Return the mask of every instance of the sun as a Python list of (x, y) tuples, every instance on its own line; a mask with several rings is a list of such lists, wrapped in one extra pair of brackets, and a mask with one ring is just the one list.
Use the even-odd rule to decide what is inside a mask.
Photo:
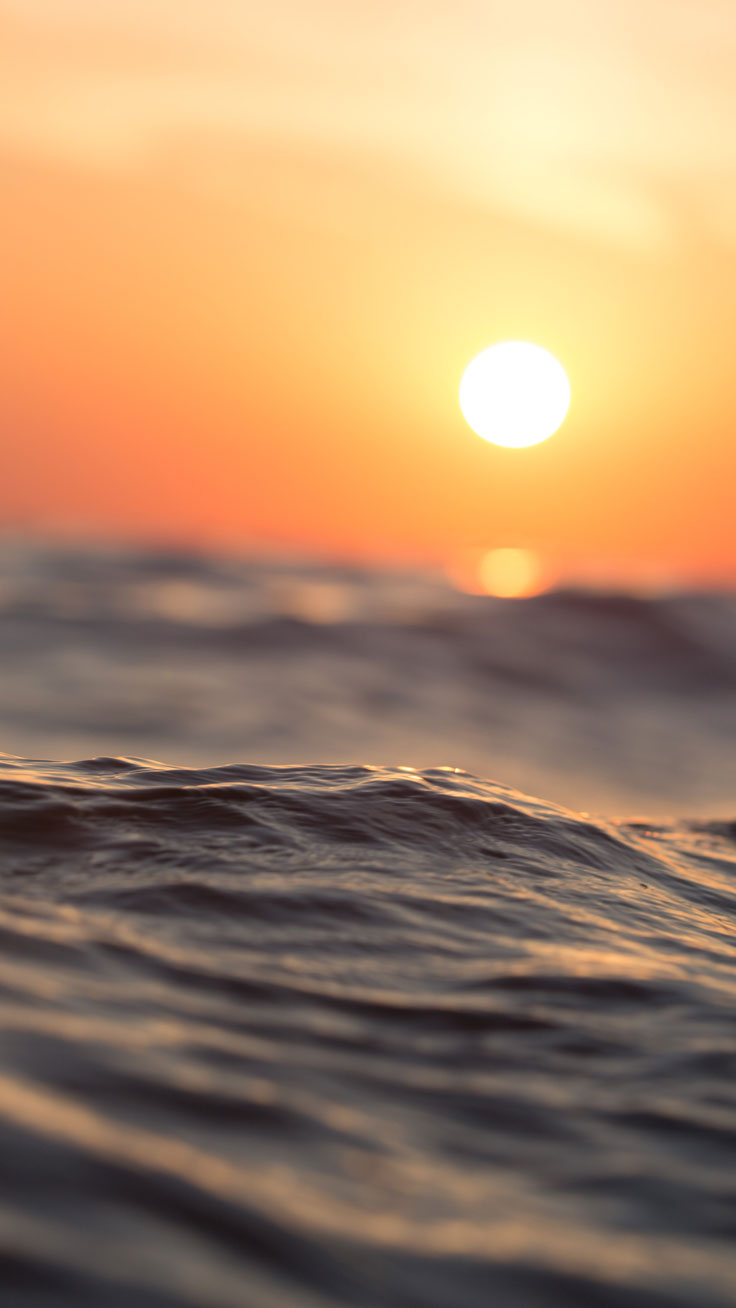
[(562, 365), (549, 351), (537, 345), (520, 341), (508, 341), (491, 346), (476, 356), (466, 368), (460, 383), (459, 400), (462, 413), (470, 427), (482, 438), (500, 446), (519, 448), (537, 444), (551, 436), (564, 421), (570, 402), (570, 384)]

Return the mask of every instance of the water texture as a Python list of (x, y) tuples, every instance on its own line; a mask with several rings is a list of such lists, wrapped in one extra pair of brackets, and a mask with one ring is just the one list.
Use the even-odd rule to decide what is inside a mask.
[(60, 551), (6, 542), (0, 561), (0, 999), (0, 1305), (4, 1308), (712, 1308), (736, 1304), (736, 600), (726, 595), (633, 596), (558, 594), (515, 604), (461, 595), (436, 578), (111, 548)]
[(736, 1302), (735, 826), (710, 822), (655, 826), (594, 821), (458, 771), (326, 766), (275, 768), (240, 765), (191, 770), (120, 759), (40, 765), (6, 757), (0, 773), (3, 869), (0, 926), (0, 1128), (4, 1302), (15, 1305), (213, 1305), (345, 1305), (438, 1308), (484, 1305), (720, 1305)]

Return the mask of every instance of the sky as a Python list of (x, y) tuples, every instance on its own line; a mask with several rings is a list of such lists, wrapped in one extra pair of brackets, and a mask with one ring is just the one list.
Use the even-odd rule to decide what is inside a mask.
[[(593, 560), (624, 572), (735, 582), (736, 382), (732, 358), (736, 278), (736, 16), (726, 0), (350, 0), (105, 0), (0, 0), (0, 185), (3, 201), (0, 253), (0, 419), (4, 430), (0, 529), (98, 534), (199, 544), (276, 546), (379, 559), (446, 561), (467, 550), (526, 547), (571, 563)], [(460, 415), (457, 396), (462, 369), (484, 347), (505, 339), (526, 339), (551, 349), (569, 373), (573, 400), (566, 423), (548, 442), (523, 450), (501, 450), (476, 437)]]

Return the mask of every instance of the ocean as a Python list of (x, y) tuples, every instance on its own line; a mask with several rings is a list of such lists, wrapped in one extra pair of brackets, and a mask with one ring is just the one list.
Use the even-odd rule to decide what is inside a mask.
[(685, 1308), (736, 1305), (736, 597), (719, 593), (597, 594), (569, 590), (513, 602), (459, 594), (441, 576), (159, 549), (4, 542), (0, 550), (0, 845), (0, 1304), (16, 1308)]

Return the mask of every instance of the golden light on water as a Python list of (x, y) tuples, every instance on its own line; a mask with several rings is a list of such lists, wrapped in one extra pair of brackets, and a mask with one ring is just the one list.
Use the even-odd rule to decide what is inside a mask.
[(467, 593), (491, 596), (498, 598), (525, 598), (546, 590), (552, 579), (548, 567), (538, 553), (533, 549), (514, 547), (502, 547), (488, 550), (469, 550), (457, 556), (449, 570), (449, 574), (456, 587)]
[(520, 341), (510, 341), (493, 345), (475, 357), (465, 370), (460, 385), (459, 400), (462, 413), (472, 430), (491, 443), (511, 448), (522, 448), (540, 443), (553, 434), (566, 418), (571, 398), (570, 385), (563, 367), (550, 352), (537, 345)]
[(499, 548), (488, 551), (482, 558), (479, 569), (479, 578), (483, 591), (487, 594), (501, 598), (519, 598), (537, 593), (542, 587), (542, 571), (540, 559), (534, 551), (520, 548)]

